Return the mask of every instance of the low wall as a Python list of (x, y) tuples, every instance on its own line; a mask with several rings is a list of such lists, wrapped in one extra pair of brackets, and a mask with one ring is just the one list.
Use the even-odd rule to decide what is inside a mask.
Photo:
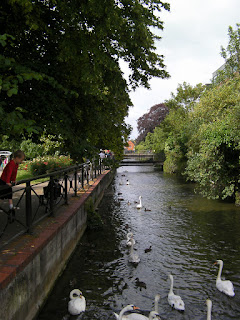
[(23, 236), (25, 241), (19, 247), (16, 252), (17, 241), (10, 249), (5, 250), (0, 254), (6, 254), (8, 258), (1, 262), (0, 269), (0, 300), (1, 304), (0, 311), (0, 320), (30, 320), (35, 317), (53, 287), (55, 282), (65, 267), (79, 240), (82, 236), (87, 226), (87, 214), (85, 208), (85, 202), (91, 196), (96, 207), (101, 200), (104, 193), (104, 191), (112, 181), (114, 174), (113, 172), (108, 171), (101, 175), (98, 179), (81, 197), (72, 199), (69, 205), (55, 218), (48, 218), (47, 223), (41, 232), (41, 224), (38, 228), (39, 232), (37, 236)]

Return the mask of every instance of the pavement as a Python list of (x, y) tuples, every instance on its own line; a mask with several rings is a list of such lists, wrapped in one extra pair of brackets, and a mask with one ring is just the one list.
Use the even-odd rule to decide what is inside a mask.
[[(8, 200), (0, 200), (0, 250), (4, 248), (8, 244), (10, 239), (11, 239), (17, 235), (24, 234), (26, 231), (27, 222), (26, 224), (26, 203), (25, 184), (21, 185), (13, 186), (13, 200), (14, 206), (17, 206), (15, 213), (16, 220), (12, 223), (9, 223), (8, 215), (9, 207)], [(32, 204), (32, 215), (33, 223), (49, 215), (49, 204), (46, 198), (44, 198), (44, 187), (48, 186), (49, 181), (36, 184), (32, 183), (32, 190), (31, 194)], [(61, 188), (62, 194), (56, 201), (54, 208), (54, 212), (57, 212), (58, 208), (62, 206), (65, 202), (63, 195), (63, 188)], [(74, 191), (69, 181), (67, 188), (69, 198), (74, 196)], [(78, 191), (84, 193), (88, 188), (86, 180), (84, 188), (83, 190), (80, 183), (78, 185)], [(89, 185), (92, 185), (96, 179), (89, 182)], [(61, 180), (59, 182), (63, 187), (63, 181)], [(41, 202), (43, 198), (44, 203)], [(74, 188), (74, 182), (73, 185)]]

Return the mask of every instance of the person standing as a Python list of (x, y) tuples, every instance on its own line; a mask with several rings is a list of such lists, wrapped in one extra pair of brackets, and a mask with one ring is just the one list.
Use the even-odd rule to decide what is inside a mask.
[(100, 150), (99, 156), (101, 160), (105, 159), (106, 157), (106, 156), (105, 152), (101, 149)]
[(9, 209), (11, 210), (13, 209), (12, 190), (12, 186), (15, 185), (16, 181), (17, 172), (19, 164), (24, 160), (25, 156), (24, 152), (20, 150), (18, 150), (13, 154), (13, 159), (9, 162), (8, 163), (3, 170), (0, 180), (0, 199), (8, 199), (9, 201)]

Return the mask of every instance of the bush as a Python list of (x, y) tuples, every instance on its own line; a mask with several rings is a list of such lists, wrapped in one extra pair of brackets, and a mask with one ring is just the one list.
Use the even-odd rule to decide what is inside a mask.
[(67, 167), (73, 164), (72, 158), (71, 160), (70, 157), (64, 156), (55, 157), (51, 156), (45, 156), (47, 157), (38, 158), (34, 159), (29, 165), (30, 167), (30, 171), (34, 177), (35, 176), (42, 175), (48, 173)]
[(43, 146), (42, 146), (39, 144), (34, 143), (31, 139), (27, 139), (22, 141), (20, 146), (19, 148), (24, 152), (27, 159), (32, 159), (36, 157), (38, 157), (42, 155), (44, 150)]

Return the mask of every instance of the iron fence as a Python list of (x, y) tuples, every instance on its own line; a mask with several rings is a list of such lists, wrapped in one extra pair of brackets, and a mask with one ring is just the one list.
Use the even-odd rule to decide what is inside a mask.
[(96, 161), (75, 165), (70, 167), (58, 170), (50, 173), (24, 180), (19, 181), (13, 189), (13, 195), (14, 209), (9, 210), (8, 200), (0, 200), (0, 249), (20, 235), (26, 233), (32, 234), (35, 225), (48, 216), (55, 217), (58, 207), (64, 204), (67, 205), (71, 196), (77, 196), (79, 191), (85, 191), (85, 186), (102, 174), (106, 167), (104, 161), (96, 160)]

